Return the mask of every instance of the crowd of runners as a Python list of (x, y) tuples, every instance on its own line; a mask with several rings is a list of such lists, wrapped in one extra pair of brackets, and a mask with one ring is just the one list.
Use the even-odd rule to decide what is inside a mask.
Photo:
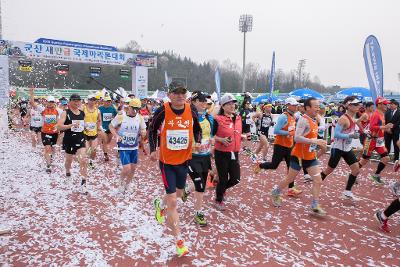
[[(177, 200), (186, 202), (191, 190), (186, 182), (189, 175), (194, 185), (194, 222), (200, 226), (207, 226), (208, 222), (204, 212), (203, 197), (208, 183), (215, 183), (214, 207), (220, 211), (226, 210), (224, 203), (227, 191), (241, 182), (240, 158), (244, 155), (250, 157), (254, 165), (254, 172), (262, 178), (265, 173), (261, 170), (276, 170), (281, 161), (285, 161), (287, 168), (286, 178), (270, 189), (271, 201), (276, 208), (281, 206), (284, 192), (289, 197), (295, 197), (303, 193), (295, 183), (296, 177), (302, 171), (307, 182), (312, 183), (310, 213), (317, 216), (325, 216), (328, 212), (320, 205), (321, 187), (343, 158), (349, 169), (348, 180), (342, 196), (345, 201), (358, 201), (352, 190), (361, 169), (368, 163), (373, 153), (378, 155), (380, 160), (375, 173), (371, 175), (371, 181), (380, 186), (384, 184), (381, 174), (390, 161), (389, 154), (392, 143), (394, 147), (394, 173), (399, 169), (399, 122), (394, 121), (400, 114), (397, 102), (378, 97), (374, 103), (363, 103), (354, 96), (346, 97), (337, 109), (314, 98), (299, 100), (289, 97), (281, 105), (263, 104), (252, 108), (250, 96), (245, 96), (241, 104), (231, 93), (224, 94), (217, 104), (213, 102), (208, 94), (198, 91), (192, 92), (191, 97), (187, 98), (187, 88), (178, 82), (172, 82), (168, 89), (168, 101), (140, 100), (132, 94), (123, 99), (114, 100), (108, 95), (91, 95), (84, 100), (76, 94), (57, 100), (50, 95), (45, 99), (36, 98), (34, 89), (30, 89), (29, 101), (20, 101), (18, 106), (23, 124), (29, 124), (31, 135), (32, 147), (37, 147), (42, 141), (43, 149), (44, 172), (49, 173), (53, 172), (53, 158), (59, 146), (65, 155), (65, 175), (70, 178), (72, 163), (75, 159), (79, 163), (80, 189), (81, 194), (90, 194), (90, 182), (87, 168), (95, 168), (95, 164), (110, 164), (110, 155), (116, 154), (122, 167), (118, 192), (123, 196), (129, 194), (128, 189), (140, 160), (151, 160), (160, 167), (160, 181), (165, 189), (165, 195), (154, 199), (155, 220), (160, 224), (166, 223), (175, 238), (177, 256), (183, 256), (189, 252), (181, 235)], [(385, 210), (376, 212), (374, 216), (383, 231), (389, 232), (388, 218), (400, 210), (400, 182), (389, 185), (395, 198)], [(330, 133), (330, 154), (327, 166), (322, 166), (318, 159), (328, 151), (327, 137)], [(359, 139), (363, 146), (360, 156), (355, 152), (352, 141)], [(336, 117), (334, 123), (327, 125), (325, 118), (328, 114)], [(271, 145), (273, 145), (271, 161), (267, 161)], [(258, 143), (257, 148), (253, 150), (252, 143), (256, 139)], [(139, 160), (139, 154), (145, 156)]]

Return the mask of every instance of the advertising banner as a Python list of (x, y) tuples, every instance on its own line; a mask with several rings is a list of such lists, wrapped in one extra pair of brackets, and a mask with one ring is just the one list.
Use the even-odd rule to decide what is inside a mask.
[(141, 99), (149, 97), (148, 96), (148, 71), (146, 67), (137, 67), (133, 69), (132, 70), (132, 91), (134, 92), (135, 96)]
[(367, 37), (364, 45), (364, 49), (363, 53), (367, 75), (373, 101), (375, 101), (378, 96), (383, 96), (383, 67), (381, 49), (378, 41), (376, 37), (372, 35)]

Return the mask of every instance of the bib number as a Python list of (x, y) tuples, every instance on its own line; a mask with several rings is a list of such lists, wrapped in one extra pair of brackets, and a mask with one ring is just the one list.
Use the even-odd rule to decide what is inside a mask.
[(167, 130), (166, 134), (167, 148), (170, 150), (184, 150), (188, 148), (189, 144), (189, 130)]
[(34, 120), (32, 121), (37, 122), (41, 122), (42, 118), (43, 117), (37, 116), (31, 118)]
[(107, 122), (112, 120), (113, 118), (113, 114), (111, 113), (104, 113), (103, 116), (103, 121)]
[(309, 148), (309, 152), (313, 152), (317, 150), (317, 144), (311, 144)]
[(97, 129), (97, 127), (96, 123), (91, 122), (87, 122), (85, 125), (86, 130), (91, 131), (93, 131)]
[(56, 118), (58, 117), (55, 115), (45, 115), (45, 123), (48, 124), (56, 124), (57, 122)]
[(122, 137), (122, 144), (128, 145), (130, 146), (134, 146), (136, 142), (137, 138), (137, 135), (133, 133), (124, 133)]
[[(71, 129), (72, 132), (83, 132), (84, 128), (84, 121), (82, 120), (72, 120), (72, 123), (73, 125)], [(76, 126), (77, 125), (79, 126)]]
[(384, 147), (384, 138), (382, 137), (380, 137), (376, 139), (376, 147)]

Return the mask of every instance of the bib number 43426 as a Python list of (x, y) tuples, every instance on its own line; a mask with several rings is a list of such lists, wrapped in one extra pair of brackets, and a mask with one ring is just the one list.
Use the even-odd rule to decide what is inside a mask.
[(183, 150), (188, 148), (189, 146), (189, 130), (167, 130), (166, 137), (167, 144), (167, 148), (171, 150)]

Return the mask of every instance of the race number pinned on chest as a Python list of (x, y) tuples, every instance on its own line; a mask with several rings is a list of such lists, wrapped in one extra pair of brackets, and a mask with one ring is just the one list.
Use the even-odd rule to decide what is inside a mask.
[(74, 132), (83, 132), (84, 128), (84, 120), (72, 120), (72, 124), (73, 126), (71, 127), (71, 131)]
[(108, 122), (106, 121), (111, 121), (113, 118), (113, 114), (111, 113), (103, 113), (103, 121)]
[(385, 143), (384, 141), (384, 137), (380, 137), (376, 139), (376, 147), (384, 147)]
[(167, 130), (166, 133), (167, 148), (170, 150), (184, 150), (188, 148), (189, 144), (189, 130), (187, 129), (185, 130)]

